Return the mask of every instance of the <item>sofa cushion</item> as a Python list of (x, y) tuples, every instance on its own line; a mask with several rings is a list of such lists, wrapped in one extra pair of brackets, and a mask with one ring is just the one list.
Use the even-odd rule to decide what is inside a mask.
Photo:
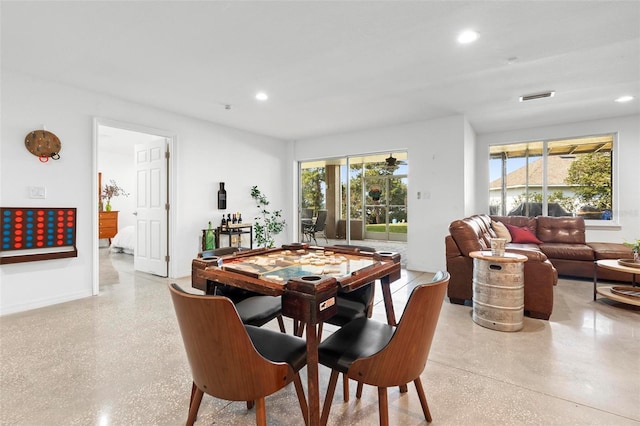
[(535, 217), (517, 216), (491, 216), (491, 220), (498, 221), (506, 225), (508, 224), (520, 227), (525, 227), (529, 228), (534, 235), (536, 235), (537, 225), (537, 221)]
[(586, 244), (585, 231), (585, 226), (584, 219), (580, 217), (549, 217), (541, 216), (537, 218), (537, 237), (545, 243), (549, 243)]
[(585, 244), (575, 244), (553, 243), (545, 243), (540, 246), (540, 250), (553, 262), (554, 259), (574, 260), (594, 261), (594, 252), (591, 247)]
[(480, 236), (481, 231), (477, 223), (468, 219), (462, 220), (456, 220), (451, 223), (449, 227), (449, 231), (451, 236), (455, 242), (463, 256), (467, 256), (472, 251), (487, 250), (489, 247)]
[(492, 227), (496, 234), (498, 238), (504, 238), (506, 241), (506, 243), (510, 243), (512, 240), (510, 232), (502, 222), (494, 221), (492, 221)]
[(633, 254), (630, 248), (623, 244), (613, 243), (593, 242), (595, 243), (587, 243), (587, 245), (593, 249), (594, 253), (595, 260), (608, 259), (628, 259), (633, 258)]
[(523, 243), (542, 244), (542, 242), (533, 234), (529, 228), (525, 227), (520, 227), (512, 225), (505, 224), (511, 235), (512, 241), (514, 243)]

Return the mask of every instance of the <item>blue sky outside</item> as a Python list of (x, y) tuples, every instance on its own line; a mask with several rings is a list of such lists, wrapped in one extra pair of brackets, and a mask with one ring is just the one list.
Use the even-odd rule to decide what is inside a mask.
[[(490, 162), (490, 174), (489, 183), (501, 177), (502, 159), (491, 159)], [(522, 157), (518, 158), (512, 158), (507, 160), (507, 174), (508, 174), (526, 165), (526, 158)], [(529, 158), (534, 160), (540, 157), (531, 157)]]

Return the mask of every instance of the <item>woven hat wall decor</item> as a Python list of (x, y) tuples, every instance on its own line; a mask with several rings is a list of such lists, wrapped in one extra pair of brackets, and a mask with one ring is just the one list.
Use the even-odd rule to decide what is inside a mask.
[(44, 130), (33, 130), (26, 135), (25, 140), (25, 145), (28, 151), (39, 158), (40, 162), (47, 162), (50, 158), (57, 161), (60, 157), (61, 143), (58, 137), (51, 132)]

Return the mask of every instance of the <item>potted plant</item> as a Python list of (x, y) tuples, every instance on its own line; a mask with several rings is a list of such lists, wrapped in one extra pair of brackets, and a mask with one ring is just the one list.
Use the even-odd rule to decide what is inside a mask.
[(112, 208), (110, 202), (111, 198), (121, 196), (127, 197), (129, 194), (123, 188), (119, 187), (115, 180), (111, 179), (108, 184), (105, 185), (101, 195), (101, 199), (107, 201), (104, 207), (106, 211), (111, 211)]
[(375, 201), (379, 201), (381, 196), (381, 191), (379, 188), (375, 187), (368, 192), (368, 195)]
[(251, 188), (251, 197), (255, 200), (260, 211), (261, 216), (255, 218), (254, 228), (256, 244), (260, 247), (270, 248), (275, 246), (275, 242), (274, 236), (280, 233), (284, 230), (285, 222), (282, 218), (282, 210), (272, 211), (267, 209), (269, 202), (264, 194), (263, 195), (256, 185)]
[(634, 261), (638, 262), (639, 260), (638, 258), (640, 250), (640, 239), (636, 239), (636, 241), (634, 242), (623, 242), (623, 244), (631, 249), (633, 253), (633, 257)]

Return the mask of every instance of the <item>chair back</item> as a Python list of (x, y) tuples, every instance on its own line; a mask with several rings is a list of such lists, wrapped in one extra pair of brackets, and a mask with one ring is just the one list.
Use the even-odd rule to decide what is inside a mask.
[(318, 213), (314, 227), (314, 231), (324, 231), (327, 217), (327, 210), (319, 210)]
[(271, 394), (280, 389), (292, 380), (294, 375), (293, 369), (286, 363), (274, 363), (261, 356), (256, 350), (232, 302), (227, 297), (197, 295), (186, 293), (175, 283), (169, 287), (184, 345), (192, 373), (194, 383), (205, 392), (217, 398), (235, 401), (252, 401)]
[(418, 285), (412, 292), (400, 321), (390, 342), (380, 351), (374, 355), (356, 360), (349, 368), (349, 377), (361, 378), (364, 383), (380, 387), (399, 386), (415, 380), (424, 370), (437, 324), (447, 286), (450, 278), (448, 271), (436, 274), (437, 281)]
[(302, 208), (301, 211), (301, 218), (304, 219), (311, 219), (313, 216), (313, 212), (315, 211), (311, 208)]

